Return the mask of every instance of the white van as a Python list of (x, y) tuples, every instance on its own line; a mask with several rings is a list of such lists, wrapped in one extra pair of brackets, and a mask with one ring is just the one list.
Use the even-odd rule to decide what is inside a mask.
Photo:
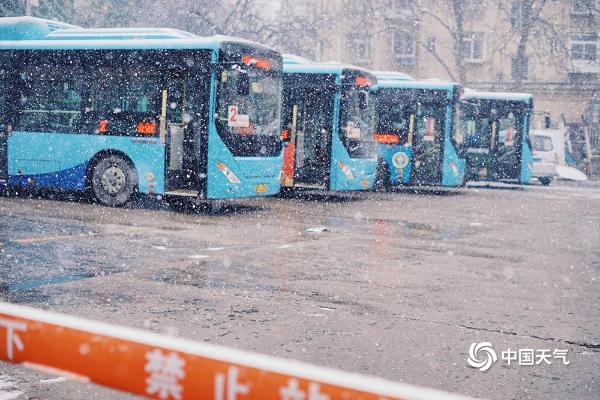
[(558, 175), (556, 168), (560, 165), (565, 165), (565, 159), (564, 132), (557, 129), (547, 129), (543, 130), (533, 130), (531, 136), (531, 142), (532, 146), (534, 163), (533, 168), (533, 177), (538, 179), (544, 185), (549, 185)]

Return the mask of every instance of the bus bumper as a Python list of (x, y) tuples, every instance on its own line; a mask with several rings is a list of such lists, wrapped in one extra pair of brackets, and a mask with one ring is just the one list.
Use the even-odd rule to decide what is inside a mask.
[(217, 160), (214, 164), (209, 167), (208, 182), (207, 199), (223, 199), (267, 196), (274, 195), (280, 192), (281, 186), (281, 178), (282, 156), (265, 158), (255, 157), (237, 157), (232, 160), (226, 161)]

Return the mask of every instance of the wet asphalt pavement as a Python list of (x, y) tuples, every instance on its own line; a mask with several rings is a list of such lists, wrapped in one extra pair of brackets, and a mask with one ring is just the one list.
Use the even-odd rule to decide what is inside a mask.
[[(490, 399), (599, 399), (600, 391), (600, 184), (560, 184), (550, 187), (480, 186), (457, 190), (350, 194), (339, 196), (256, 199), (230, 202), (219, 212), (173, 209), (163, 203), (142, 198), (126, 209), (112, 209), (69, 199), (33, 199), (22, 196), (0, 197), (0, 265), (8, 283), (0, 295), (6, 301), (307, 362)], [(0, 363), (0, 399), (108, 399), (129, 397), (92, 385), (58, 379)], [(483, 373), (465, 364), (470, 344), (489, 340), (498, 354), (508, 349), (568, 349), (569, 366), (555, 359), (551, 365), (521, 366), (500, 361)]]

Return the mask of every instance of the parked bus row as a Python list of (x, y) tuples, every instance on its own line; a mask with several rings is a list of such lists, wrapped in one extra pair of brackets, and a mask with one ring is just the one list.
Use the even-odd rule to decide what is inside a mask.
[(528, 134), (533, 104), (532, 95), (511, 93), (485, 93), (467, 90), (452, 82), (416, 80), (403, 73), (367, 70), (339, 63), (318, 63), (292, 55), (285, 55), (257, 43), (223, 36), (201, 37), (180, 30), (130, 28), (86, 29), (54, 21), (26, 17), (0, 18), (0, 183), (9, 187), (50, 188), (91, 192), (100, 203), (112, 206), (124, 205), (135, 192), (165, 197), (210, 200), (269, 195), (305, 188), (332, 191), (367, 190), (376, 187), (411, 186), (463, 186), (467, 180), (509, 180), (526, 184), (532, 177), (532, 157)]

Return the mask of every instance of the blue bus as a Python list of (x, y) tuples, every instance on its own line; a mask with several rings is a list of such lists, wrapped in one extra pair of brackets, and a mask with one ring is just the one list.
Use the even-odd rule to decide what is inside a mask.
[(377, 187), (406, 186), (440, 186), (456, 187), (464, 185), (466, 162), (462, 155), (462, 141), (457, 122), (458, 108), (462, 88), (458, 83), (438, 81), (418, 81), (405, 74), (384, 71), (375, 73), (378, 81), (373, 90), (377, 93), (377, 127), (375, 137), (379, 145), (379, 159), (377, 171)]
[(375, 77), (365, 70), (356, 67), (335, 63), (316, 63), (293, 55), (284, 55), (283, 80), (282, 126), (284, 141), (287, 142), (284, 152), (283, 187), (338, 191), (364, 190), (371, 188), (374, 184), (377, 160), (377, 151), (373, 136), (374, 130), (374, 102), (369, 88), (376, 82)]
[(529, 182), (533, 173), (533, 157), (529, 135), (530, 126), (533, 110), (533, 95), (525, 93), (482, 92), (475, 91), (466, 91), (462, 99), (461, 114), (461, 121), (467, 165), (467, 180), (502, 181), (510, 181), (524, 184)]
[(280, 132), (282, 73), (281, 53), (251, 42), (222, 36), (202, 37), (173, 29), (85, 29), (42, 19), (19, 17), (0, 18), (0, 179), (10, 187), (51, 188), (80, 191), (89, 190), (102, 205), (117, 206), (125, 204), (136, 191), (161, 197), (192, 198), (196, 201), (270, 195), (279, 193), (283, 150)]

